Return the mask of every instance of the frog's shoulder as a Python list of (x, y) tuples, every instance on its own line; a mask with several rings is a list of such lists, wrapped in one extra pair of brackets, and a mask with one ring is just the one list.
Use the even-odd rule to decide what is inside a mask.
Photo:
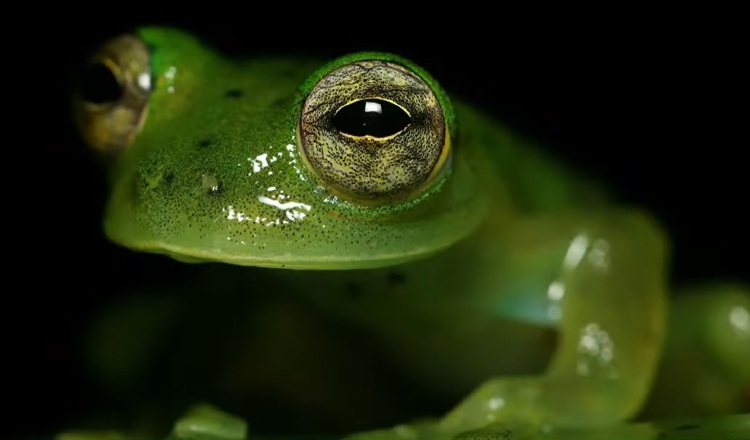
[(596, 207), (604, 204), (608, 197), (604, 186), (581, 170), (555, 155), (551, 150), (539, 147), (535, 142), (477, 108), (463, 101), (453, 99), (457, 123), (457, 148), (476, 149), (483, 149), (483, 154), (491, 163), (491, 171), (496, 174), (510, 196), (512, 202), (520, 211), (543, 212), (570, 209), (584, 209)]

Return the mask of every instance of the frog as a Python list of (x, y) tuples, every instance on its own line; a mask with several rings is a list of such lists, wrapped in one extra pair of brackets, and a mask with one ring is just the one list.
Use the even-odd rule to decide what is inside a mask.
[[(742, 389), (750, 383), (750, 294), (746, 286), (729, 283), (698, 288), (696, 305), (671, 309), (668, 282), (669, 238), (657, 220), (640, 207), (615, 205), (597, 183), (554, 161), (527, 139), (448, 93), (425, 69), (393, 53), (358, 52), (327, 61), (279, 58), (231, 59), (188, 32), (166, 27), (145, 27), (107, 41), (93, 54), (74, 100), (75, 118), (85, 143), (108, 163), (110, 193), (104, 216), (104, 232), (112, 242), (134, 251), (159, 254), (187, 264), (218, 264), (248, 271), (244, 295), (254, 295), (258, 284), (299, 296), (321, 314), (371, 336), (372, 344), (411, 380), (445, 395), (461, 396), (450, 410), (432, 418), (361, 431), (345, 437), (364, 440), (553, 438), (567, 433), (626, 428), (630, 439), (660, 435), (649, 425), (627, 425), (649, 401), (672, 330), (687, 319), (708, 316), (683, 346), (695, 347), (694, 340), (710, 339), (707, 350), (720, 366), (709, 368), (720, 392), (713, 413), (748, 412)], [(242, 421), (211, 406), (198, 406), (175, 423), (171, 438), (211, 437), (242, 440), (248, 434)], [(683, 387), (689, 401), (701, 402), (701, 379)]]

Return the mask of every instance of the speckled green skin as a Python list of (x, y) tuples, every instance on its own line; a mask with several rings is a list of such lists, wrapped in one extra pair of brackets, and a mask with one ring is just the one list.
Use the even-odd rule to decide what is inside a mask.
[[(417, 200), (373, 209), (363, 209), (332, 197), (302, 162), (294, 135), (302, 101), (314, 82), (306, 79), (320, 64), (293, 60), (271, 60), (240, 64), (227, 62), (199, 45), (191, 37), (181, 34), (168, 35), (158, 30), (143, 30), (143, 36), (157, 49), (152, 56), (157, 85), (150, 101), (147, 125), (117, 166), (115, 191), (109, 205), (106, 230), (111, 239), (135, 248), (163, 252), (186, 258), (227, 261), (238, 264), (295, 268), (337, 268), (370, 267), (406, 260), (432, 253), (462, 238), (480, 222), (488, 200), (475, 197), (482, 185), (463, 155), (455, 160), (451, 179), (445, 179)], [(447, 113), (448, 125), (453, 125), (452, 110), (444, 94), (436, 89)], [(281, 209), (258, 200), (266, 198), (294, 208)], [(174, 65), (174, 80), (165, 74)], [(357, 57), (370, 57), (376, 54), (361, 54)]]
[[(659, 359), (666, 319), (666, 262), (669, 246), (657, 224), (647, 215), (635, 209), (608, 206), (597, 188), (548, 160), (520, 138), (461, 103), (451, 103), (435, 81), (421, 69), (393, 55), (366, 53), (341, 58), (320, 68), (316, 61), (271, 59), (242, 62), (226, 60), (190, 36), (173, 30), (148, 28), (139, 32), (153, 49), (152, 63), (156, 82), (144, 128), (115, 164), (105, 223), (106, 234), (116, 242), (133, 249), (162, 253), (184, 261), (212, 261), (243, 265), (324, 271), (278, 271), (279, 284), (310, 299), (325, 313), (355, 324), (375, 335), (388, 355), (417, 381), (449, 393), (464, 393), (483, 380), (484, 384), (441, 420), (416, 428), (421, 438), (505, 438), (491, 423), (506, 423), (532, 435), (547, 426), (586, 426), (618, 423), (636, 414), (646, 398)], [(375, 57), (394, 60), (411, 68), (432, 87), (444, 109), (453, 139), (452, 167), (434, 186), (406, 201), (365, 208), (334, 198), (301, 160), (294, 132), (305, 96), (323, 74), (348, 61)], [(559, 340), (543, 375), (506, 377), (502, 374), (540, 361), (538, 353), (528, 349), (548, 327), (559, 330)], [(363, 434), (359, 438), (396, 439), (405, 435), (403, 429)], [(345, 292), (358, 285), (367, 301), (351, 302)], [(517, 319), (534, 322), (542, 327), (518, 333)], [(394, 286), (385, 267), (397, 267), (402, 281)]]

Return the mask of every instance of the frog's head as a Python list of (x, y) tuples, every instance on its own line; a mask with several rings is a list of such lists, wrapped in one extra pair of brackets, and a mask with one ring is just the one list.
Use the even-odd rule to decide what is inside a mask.
[(187, 34), (168, 29), (150, 28), (106, 42), (95, 54), (75, 98), (76, 113), (83, 137), (92, 148), (112, 157), (112, 190), (106, 211), (105, 232), (112, 240), (129, 248), (166, 254), (187, 261), (219, 261), (241, 265), (320, 269), (377, 267), (429, 255), (461, 239), (479, 223), (484, 209), (479, 182), (467, 156), (471, 153), (456, 143), (453, 108), (445, 94), (427, 73), (408, 61), (389, 54), (361, 53), (343, 57), (321, 66), (305, 60), (263, 59), (250, 62), (228, 62)]

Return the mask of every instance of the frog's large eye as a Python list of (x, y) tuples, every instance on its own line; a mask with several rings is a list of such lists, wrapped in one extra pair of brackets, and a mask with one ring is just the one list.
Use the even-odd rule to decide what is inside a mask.
[(435, 182), (446, 166), (450, 152), (450, 137), (441, 105), (429, 85), (416, 74), (402, 65), (387, 61), (364, 60), (347, 64), (332, 71), (318, 81), (304, 103), (299, 123), (299, 140), (301, 153), (310, 168), (336, 195), (355, 202), (372, 205), (415, 196)]
[(103, 44), (89, 59), (82, 71), (74, 98), (74, 108), (77, 122), (84, 140), (92, 148), (98, 151), (109, 153), (118, 152), (131, 143), (143, 124), (147, 109), (147, 105), (152, 86), (149, 51), (144, 43), (139, 38), (129, 35), (124, 35), (112, 39)]

